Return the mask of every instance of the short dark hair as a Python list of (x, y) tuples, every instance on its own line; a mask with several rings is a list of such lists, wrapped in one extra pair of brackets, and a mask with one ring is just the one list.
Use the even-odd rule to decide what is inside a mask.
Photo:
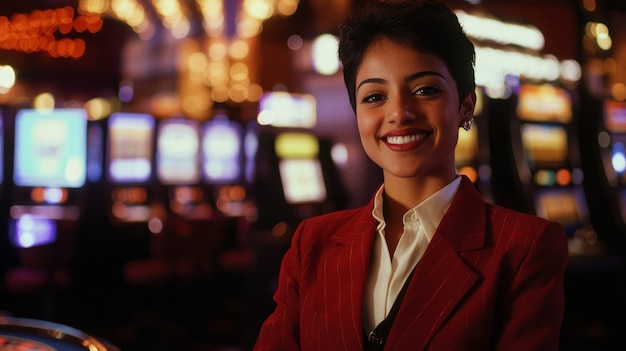
[(474, 69), (475, 57), (474, 46), (464, 32), (455, 14), (445, 5), (437, 1), (427, 0), (380, 0), (378, 1), (364, 1), (364, 4), (355, 7), (353, 11), (339, 28), (339, 43), (338, 54), (343, 67), (343, 75), (352, 108), (356, 112), (355, 89), (357, 71), (366, 50), (375, 39), (384, 38), (413, 48), (418, 51), (436, 55), (444, 62), (456, 82), (460, 102), (469, 93), (475, 89)]

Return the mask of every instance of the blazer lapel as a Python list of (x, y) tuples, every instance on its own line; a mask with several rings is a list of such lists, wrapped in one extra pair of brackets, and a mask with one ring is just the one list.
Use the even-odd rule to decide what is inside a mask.
[[(375, 232), (377, 223), (371, 214), (373, 203), (373, 198), (369, 205), (361, 208), (360, 212), (351, 224), (349, 230), (338, 231), (333, 237), (328, 258), (333, 261), (341, 257), (344, 262), (338, 265), (338, 272), (339, 281), (338, 285), (330, 284), (326, 285), (328, 289), (334, 289), (328, 294), (335, 296), (335, 299), (349, 302), (335, 305), (338, 310), (328, 312), (336, 317), (336, 327), (329, 330), (329, 339), (333, 340), (333, 348), (349, 350), (362, 349), (362, 311), (363, 295)], [(345, 333), (345, 326), (355, 326), (355, 333)]]
[(426, 251), (416, 268), (386, 343), (386, 349), (394, 350), (401, 349), (402, 341), (409, 339), (413, 349), (420, 350), (424, 349), (430, 340), (458, 303), (481, 277), (459, 258), (458, 252), (484, 247), (485, 233), (485, 202), (469, 180), (464, 177), (460, 187)]

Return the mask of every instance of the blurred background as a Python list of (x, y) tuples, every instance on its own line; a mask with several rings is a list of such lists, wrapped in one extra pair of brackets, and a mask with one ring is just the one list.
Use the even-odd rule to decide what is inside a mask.
[[(263, 319), (272, 311), (278, 268), (296, 225), (304, 217), (365, 204), (382, 180), (380, 172), (363, 153), (336, 56), (337, 26), (359, 0), (33, 0), (0, 2), (0, 316), (59, 323), (107, 340), (123, 350), (250, 350)], [(567, 228), (570, 255), (566, 279), (566, 312), (561, 341), (561, 350), (626, 350), (626, 2), (622, 0), (448, 0), (476, 47), (477, 108), (475, 128), (461, 132), (457, 153), (458, 172), (467, 175), (488, 201), (557, 221)]]

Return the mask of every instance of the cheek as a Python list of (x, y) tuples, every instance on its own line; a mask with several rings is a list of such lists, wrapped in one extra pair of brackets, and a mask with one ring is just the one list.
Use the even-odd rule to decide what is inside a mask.
[(376, 131), (377, 129), (373, 120), (368, 118), (361, 117), (357, 118), (357, 125), (358, 129), (362, 142), (366, 142), (369, 138), (370, 139), (376, 135)]

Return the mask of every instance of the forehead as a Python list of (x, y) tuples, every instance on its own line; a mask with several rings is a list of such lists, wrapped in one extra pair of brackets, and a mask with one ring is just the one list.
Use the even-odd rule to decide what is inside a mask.
[(368, 46), (358, 67), (356, 77), (358, 85), (358, 80), (376, 76), (381, 76), (389, 74), (412, 74), (424, 70), (434, 71), (440, 73), (446, 77), (451, 77), (447, 67), (443, 60), (436, 55), (422, 52), (415, 49), (411, 46), (407, 44), (395, 42), (385, 38), (381, 38), (375, 40)]

